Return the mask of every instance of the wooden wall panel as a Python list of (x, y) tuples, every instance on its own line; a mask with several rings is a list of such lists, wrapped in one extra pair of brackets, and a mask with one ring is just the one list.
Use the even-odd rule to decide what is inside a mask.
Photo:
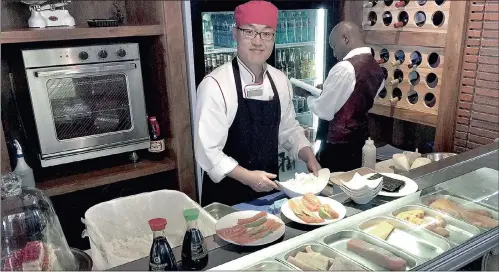
[(175, 151), (179, 185), (179, 189), (193, 199), (196, 200), (196, 192), (193, 147), (190, 115), (189, 96), (187, 81), (187, 73), (184, 42), (184, 37), (182, 21), (181, 1), (163, 1), (164, 23), (165, 29), (162, 41), (165, 52), (166, 74), (168, 106), (172, 137), (172, 146)]
[(445, 116), (441, 117), (442, 127), (437, 138), (440, 150), (462, 152), (493, 142), (494, 139), (499, 137), (499, 49), (499, 37), (498, 33), (499, 25), (499, 3), (493, 0), (468, 2), (469, 7), (463, 12), (467, 18), (464, 22), (464, 28), (462, 56), (453, 60), (462, 62), (461, 66), (450, 67), (459, 71), (458, 77), (450, 79), (443, 84), (449, 84), (448, 88), (453, 88), (454, 97), (449, 95), (451, 104)]

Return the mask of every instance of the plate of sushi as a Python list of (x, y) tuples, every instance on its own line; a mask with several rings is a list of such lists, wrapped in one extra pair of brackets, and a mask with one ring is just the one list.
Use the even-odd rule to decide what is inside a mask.
[(390, 173), (374, 173), (363, 176), (369, 180), (374, 180), (382, 178), (383, 187), (381, 191), (380, 191), (378, 195), (392, 197), (401, 197), (409, 195), (414, 193), (418, 191), (418, 187), (417, 183), (413, 180), (404, 176), (398, 174)]
[(281, 206), (281, 213), (291, 220), (298, 223), (302, 224), (318, 226), (330, 224), (343, 219), (346, 215), (346, 208), (339, 202), (330, 198), (318, 196), (310, 193), (290, 199)]
[(263, 211), (241, 211), (232, 213), (221, 218), (216, 224), (216, 231), (217, 235), (227, 242), (243, 246), (259, 246), (274, 242), (284, 235), (285, 231), (285, 226), (282, 220), (276, 216)]

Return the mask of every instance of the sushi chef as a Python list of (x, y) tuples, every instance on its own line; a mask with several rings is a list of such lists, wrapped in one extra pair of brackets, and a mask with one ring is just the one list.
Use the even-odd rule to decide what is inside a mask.
[(307, 97), (307, 102), (310, 110), (320, 118), (317, 136), (322, 142), (318, 156), (320, 164), (332, 172), (347, 171), (361, 167), (362, 159), (362, 148), (368, 136), (368, 111), (372, 108), (375, 98), (384, 86), (384, 75), (382, 69), (372, 55), (370, 47), (365, 46), (360, 28), (352, 22), (344, 21), (334, 27), (329, 36), (329, 42), (335, 56), (339, 61), (330, 71), (322, 87), (323, 91), (319, 97), (314, 97), (304, 90), (295, 90), (296, 94)]
[(231, 205), (249, 201), (269, 193), (278, 187), (273, 180), (277, 178), (278, 170), (278, 145), (288, 150), (292, 159), (300, 158), (306, 163), (309, 170), (317, 175), (317, 171), (321, 169), (304, 134), (304, 130), (295, 119), (295, 113), (291, 99), (292, 87), (285, 74), (266, 63), (274, 48), (278, 11), (274, 5), (265, 1), (251, 1), (237, 6), (234, 16), (236, 24), (232, 31), (233, 38), (237, 41), (237, 57), (208, 74), (199, 85), (195, 114), (194, 146), (196, 160), (204, 171), (201, 202), (203, 206), (215, 202)]

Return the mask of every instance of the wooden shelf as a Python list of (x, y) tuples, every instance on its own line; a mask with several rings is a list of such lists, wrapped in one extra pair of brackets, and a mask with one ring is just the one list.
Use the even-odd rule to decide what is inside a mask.
[(45, 28), (41, 29), (27, 28), (7, 30), (2, 30), (0, 40), (0, 44), (39, 42), (46, 41), (65, 40), (88, 39), (111, 38), (142, 36), (154, 36), (163, 34), (163, 26), (159, 25), (131, 25), (112, 27), (101, 27), (95, 28), (85, 27), (63, 28)]
[(37, 183), (37, 187), (42, 190), (49, 196), (59, 195), (86, 189), (131, 179), (158, 173), (164, 172), (175, 169), (176, 165), (174, 161), (170, 159), (166, 159), (163, 161), (153, 161), (143, 160), (137, 163), (131, 163), (112, 167), (95, 171), (72, 175), (43, 181), (44, 182)]
[(433, 127), (436, 127), (437, 119), (437, 114), (417, 111), (401, 108), (392, 107), (378, 104), (374, 104), (372, 109), (368, 112), (370, 113), (407, 121), (411, 122), (425, 125)]

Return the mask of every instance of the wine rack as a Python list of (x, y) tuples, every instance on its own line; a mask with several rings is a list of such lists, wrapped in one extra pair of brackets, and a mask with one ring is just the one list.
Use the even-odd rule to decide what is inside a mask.
[[(385, 88), (376, 99), (375, 103), (387, 106), (392, 106), (436, 115), (438, 112), (438, 106), (443, 66), (445, 59), (442, 48), (438, 48), (399, 46), (371, 46), (375, 53), (374, 56), (380, 62), (387, 60), (379, 65), (384, 69), (386, 77), (385, 82)], [(399, 64), (394, 64), (397, 60), (395, 56), (397, 51), (402, 54), (404, 61)], [(411, 60), (411, 54), (413, 59), (420, 58), (421, 63), (410, 68)], [(380, 57), (382, 50), (389, 53), (388, 59)], [(401, 74), (403, 80), (399, 83), (395, 82), (397, 78)], [(397, 101), (391, 98), (401, 98)]]
[[(364, 2), (363, 17), (363, 30), (390, 31), (434, 32), (443, 33), (447, 32), (450, 4), (451, 0), (439, 1), (432, 0), (422, 1), (417, 1), (413, 0), (409, 1), (391, 1), (376, 0)], [(395, 27), (399, 21), (399, 17), (403, 17), (407, 18), (405, 25), (399, 27)], [(407, 3), (402, 7), (395, 7), (398, 2)], [(389, 5), (386, 3), (392, 3)], [(377, 3), (373, 6), (371, 5)]]

